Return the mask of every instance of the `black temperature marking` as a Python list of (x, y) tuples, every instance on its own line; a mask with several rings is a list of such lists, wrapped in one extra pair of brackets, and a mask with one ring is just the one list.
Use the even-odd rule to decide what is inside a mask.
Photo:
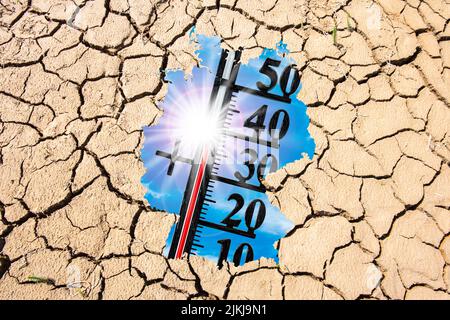
[(180, 143), (180, 140), (176, 140), (173, 152), (171, 153), (166, 152), (158, 150), (156, 151), (156, 155), (159, 156), (164, 157), (170, 160), (167, 171), (167, 175), (171, 176), (173, 172), (176, 161), (186, 162), (184, 163), (192, 164), (192, 159), (188, 159), (180, 156), (178, 155)]
[[(253, 249), (250, 244), (246, 243), (242, 243), (236, 250), (233, 256), (233, 262), (235, 266), (239, 266), (241, 263), (243, 253), (246, 248), (245, 262), (249, 262), (253, 260)], [(221, 246), (218, 262), (218, 267), (222, 269), (223, 262), (227, 260), (230, 249), (231, 239), (224, 239), (217, 241)]]

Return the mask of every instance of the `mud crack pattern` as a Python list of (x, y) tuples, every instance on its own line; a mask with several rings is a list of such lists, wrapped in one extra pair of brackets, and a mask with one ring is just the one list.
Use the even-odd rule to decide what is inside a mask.
[[(0, 0), (0, 299), (187, 299), (259, 298), (264, 299), (369, 299), (450, 298), (450, 1), (444, 0), (259, 1), (170, 1)], [(237, 268), (229, 265), (217, 272), (213, 263), (193, 256), (188, 260), (168, 260), (161, 254), (175, 215), (153, 211), (143, 197), (145, 192), (139, 181), (144, 171), (140, 156), (143, 126), (152, 125), (162, 114), (156, 105), (165, 96), (164, 70), (178, 68), (188, 71), (198, 63), (188, 33), (194, 24), (199, 34), (220, 36), (228, 48), (244, 47), (243, 60), (253, 57), (282, 39), (300, 66), (303, 88), (298, 97), (308, 105), (309, 131), (318, 145), (312, 161), (298, 161), (266, 178), (270, 199), (297, 226), (278, 243), (280, 264), (265, 259)]]

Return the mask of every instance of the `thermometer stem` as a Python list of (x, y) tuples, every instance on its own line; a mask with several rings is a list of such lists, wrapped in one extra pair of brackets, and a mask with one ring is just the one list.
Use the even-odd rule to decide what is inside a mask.
[(185, 248), (186, 242), (190, 228), (192, 223), (194, 211), (199, 197), (200, 188), (202, 184), (203, 179), (207, 166), (209, 153), (209, 149), (206, 143), (202, 150), (200, 161), (195, 178), (194, 183), (193, 189), (189, 199), (188, 206), (182, 228), (178, 245), (175, 256), (177, 259), (181, 258)]
[[(191, 252), (192, 247), (198, 224), (199, 216), (202, 206), (205, 200), (207, 185), (210, 180), (212, 165), (214, 162), (216, 149), (213, 144), (205, 143), (196, 150), (191, 170), (180, 213), (181, 220), (177, 225), (169, 253), (169, 258), (181, 258), (185, 252)], [(224, 79), (234, 84), (239, 68), (238, 60), (240, 55), (236, 52), (223, 50), (221, 58), (216, 75), (210, 99), (210, 110), (211, 114), (221, 114), (223, 109), (227, 108), (232, 94), (227, 84), (222, 82)]]

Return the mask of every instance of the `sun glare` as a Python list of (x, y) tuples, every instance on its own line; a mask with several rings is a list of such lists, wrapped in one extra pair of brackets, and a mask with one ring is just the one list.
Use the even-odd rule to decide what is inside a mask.
[(219, 135), (219, 115), (215, 112), (210, 111), (209, 106), (187, 106), (183, 111), (183, 115), (179, 117), (180, 122), (177, 126), (177, 134), (184, 145), (193, 148), (205, 145), (212, 146), (217, 142)]

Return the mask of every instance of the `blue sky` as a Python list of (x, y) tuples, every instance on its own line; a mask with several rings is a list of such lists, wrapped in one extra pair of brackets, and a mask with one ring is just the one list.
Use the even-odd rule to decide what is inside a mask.
[[(183, 162), (176, 162), (172, 176), (167, 175), (168, 159), (154, 155), (157, 150), (171, 152), (177, 138), (177, 127), (181, 123), (186, 112), (198, 112), (203, 108), (208, 106), (209, 96), (220, 57), (221, 50), (219, 38), (198, 35), (194, 32), (190, 34), (200, 47), (197, 54), (201, 61), (201, 67), (193, 69), (192, 76), (187, 78), (181, 69), (166, 72), (166, 78), (170, 83), (168, 92), (160, 107), (165, 112), (157, 125), (144, 128), (144, 146), (142, 152), (142, 158), (147, 171), (141, 181), (147, 189), (146, 198), (152, 207), (175, 214), (179, 212), (191, 165)], [(206, 227), (202, 228), (201, 244), (206, 248), (200, 249), (195, 253), (216, 261), (220, 250), (220, 245), (216, 242), (223, 239), (232, 239), (228, 260), (232, 260), (236, 248), (244, 242), (252, 246), (255, 259), (263, 257), (278, 259), (273, 244), (294, 226), (277, 208), (271, 205), (266, 194), (241, 188), (216, 181), (213, 196), (216, 203), (209, 207), (204, 219), (219, 224), (235, 206), (235, 201), (226, 201), (231, 194), (238, 193), (244, 198), (244, 207), (232, 218), (242, 220), (236, 228), (246, 230), (244, 214), (249, 203), (256, 199), (263, 201), (266, 208), (266, 217), (263, 224), (255, 232), (257, 238), (253, 239)], [(247, 135), (252, 135), (254, 130), (243, 127), (243, 122), (260, 107), (264, 104), (268, 105), (266, 117), (266, 123), (278, 109), (286, 110), (289, 115), (290, 125), (286, 135), (280, 142), (280, 149), (259, 149), (258, 162), (269, 152), (276, 155), (279, 168), (302, 157), (302, 152), (313, 157), (315, 145), (307, 130), (309, 120), (306, 114), (306, 106), (295, 98), (301, 87), (291, 97), (292, 103), (279, 102), (241, 92), (236, 95), (235, 107), (241, 111), (232, 120), (231, 130)], [(280, 42), (271, 49), (265, 49), (260, 56), (242, 65), (236, 83), (257, 90), (256, 82), (268, 83), (268, 78), (259, 71), (265, 60), (270, 58), (282, 61), (276, 71), (279, 79), (285, 67), (295, 62), (289, 58), (287, 48)], [(234, 172), (246, 172), (245, 166), (241, 163), (244, 157), (239, 154), (247, 147), (257, 150), (259, 145), (238, 143), (232, 138), (227, 138), (225, 144), (225, 149), (230, 152), (236, 151), (238, 161), (225, 161), (220, 167), (218, 174), (235, 180)], [(182, 140), (179, 155), (191, 159), (195, 150), (190, 146), (183, 146), (183, 137), (178, 136)], [(270, 92), (281, 96), (281, 89), (279, 83)], [(259, 185), (255, 176), (246, 182)], [(268, 133), (262, 132), (260, 138), (265, 139), (269, 137)], [(168, 240), (168, 248), (173, 234), (173, 229)]]

